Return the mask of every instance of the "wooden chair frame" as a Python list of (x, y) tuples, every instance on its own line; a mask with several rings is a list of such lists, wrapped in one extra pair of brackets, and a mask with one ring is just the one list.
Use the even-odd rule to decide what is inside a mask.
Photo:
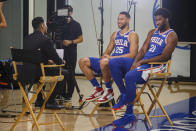
[[(23, 86), (21, 82), (19, 80), (18, 83), (19, 87), (25, 102), (26, 106), (23, 110), (22, 112), (16, 120), (14, 124), (12, 126), (10, 130), (11, 131), (13, 131), (18, 123), (21, 122), (25, 122), (30, 120), (21, 121), (21, 119), (25, 114), (28, 110), (29, 111), (31, 116), (32, 116), (33, 121), (32, 130), (36, 125), (37, 130), (40, 131), (40, 125), (49, 125), (54, 123), (58, 123), (64, 131), (65, 129), (65, 128), (62, 122), (56, 112), (56, 110), (53, 110), (53, 113), (57, 121), (53, 122), (42, 123), (38, 123), (38, 121), (43, 112), (45, 108), (45, 105), (49, 98), (55, 88), (58, 81), (62, 81), (64, 78), (65, 77), (61, 74), (62, 70), (62, 67), (65, 65), (45, 65), (42, 63), (40, 63), (40, 64), (42, 75), (40, 78), (39, 82), (37, 84), (38, 86), (35, 94), (33, 94), (32, 98), (29, 100), (27, 96)], [(40, 110), (40, 111), (36, 117), (31, 106), (34, 101), (39, 93), (42, 90), (43, 86), (47, 83), (52, 83), (52, 87), (50, 89), (48, 94), (46, 95), (42, 92), (42, 95), (45, 97), (44, 102)], [(60, 68), (59, 71), (59, 75), (55, 76), (46, 76), (45, 73), (45, 68), (58, 68), (56, 67)], [(18, 62), (13, 60), (12, 62), (13, 64), (14, 69), (14, 73), (13, 76), (14, 80), (18, 80), (18, 73), (17, 66)], [(13, 49), (13, 47), (10, 48)]]
[[(112, 106), (112, 100), (111, 100), (107, 103), (109, 103), (109, 105), (108, 109), (112, 111), (111, 112), (115, 121), (117, 118), (116, 114), (114, 110), (112, 108), (113, 104)], [(101, 103), (96, 103), (95, 107), (93, 109), (90, 114), (90, 117), (94, 117), (93, 116), (95, 112), (96, 111), (97, 111)]]
[[(158, 99), (163, 88), (165, 83), (166, 83), (167, 78), (171, 76), (170, 68), (171, 62), (171, 60), (170, 60), (166, 62), (153, 62), (149, 63), (151, 66), (151, 68), (148, 81), (143, 85), (141, 89), (137, 89), (137, 95), (134, 101), (134, 106), (140, 106), (142, 108), (142, 112), (138, 114), (144, 114), (145, 116), (145, 121), (146, 119), (148, 123), (151, 128), (152, 128), (152, 124), (150, 120), (150, 118), (166, 117), (166, 118), (171, 126), (173, 126), (173, 124), (167, 113), (163, 107)], [(148, 110), (147, 112), (146, 110), (143, 103), (141, 99), (141, 96), (143, 92), (146, 88), (147, 86), (150, 91), (150, 92), (154, 98), (154, 99), (151, 104)], [(153, 65), (154, 65), (157, 64), (163, 65), (167, 64), (167, 70), (165, 72), (161, 73), (153, 73)], [(156, 94), (151, 85), (151, 80), (153, 80), (154, 79), (162, 79), (161, 85), (160, 86), (157, 92)], [(152, 110), (156, 103), (157, 103), (161, 110), (163, 114), (164, 115), (160, 115), (156, 116), (152, 115), (150, 117), (150, 114)]]
[[(142, 110), (143, 111), (137, 114), (144, 114), (145, 116), (145, 121), (146, 119), (148, 123), (151, 128), (152, 128), (152, 124), (150, 120), (150, 118), (164, 117), (168, 120), (170, 125), (173, 126), (173, 124), (167, 113), (163, 107), (158, 99), (163, 88), (165, 83), (166, 83), (167, 78), (171, 76), (170, 68), (171, 64), (171, 60), (170, 60), (166, 62), (153, 62), (149, 63), (151, 66), (151, 68), (148, 81), (144, 84), (143, 84), (142, 88), (136, 90), (137, 94), (137, 95), (134, 101), (134, 106), (140, 106)], [(144, 104), (141, 98), (141, 96), (146, 88), (147, 86), (150, 91), (150, 92), (154, 98), (154, 99), (151, 104), (147, 112), (144, 105)], [(167, 70), (165, 72), (161, 73), (153, 73), (153, 65), (155, 65), (156, 64), (165, 65), (166, 63), (167, 67)], [(151, 85), (151, 80), (154, 79), (162, 79), (161, 85), (160, 86), (157, 92), (158, 93), (155, 93)], [(156, 103), (157, 103), (163, 113), (163, 115), (155, 116), (150, 116), (150, 114), (152, 110)], [(109, 102), (110, 108), (113, 115), (115, 121), (117, 119), (116, 114), (116, 112), (122, 112), (120, 111), (116, 111), (112, 110), (112, 104), (110, 100)], [(97, 111), (100, 104), (96, 104), (96, 105), (93, 109), (90, 115), (91, 117), (93, 116), (95, 111)]]

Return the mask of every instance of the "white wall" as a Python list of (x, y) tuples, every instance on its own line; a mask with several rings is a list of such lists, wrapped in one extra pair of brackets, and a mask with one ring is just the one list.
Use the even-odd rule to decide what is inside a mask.
[(29, 34), (33, 32), (32, 22), (33, 18), (40, 16), (44, 18), (45, 22), (47, 19), (47, 0), (29, 0)]
[[(78, 60), (83, 57), (87, 57), (91, 56), (98, 57), (98, 48), (96, 40), (92, 14), (91, 7), (91, 0), (71, 0), (70, 3), (73, 6), (74, 10), (73, 17), (81, 24), (83, 32), (84, 42), (78, 46)], [(146, 37), (149, 30), (153, 28), (154, 28), (152, 12), (153, 12), (153, 6), (155, 2), (155, 0), (134, 0), (137, 1), (136, 10), (136, 32), (138, 33), (139, 37), (139, 41), (140, 49)], [(127, 0), (104, 0), (104, 50), (106, 48), (110, 38), (110, 36), (113, 32), (118, 30), (117, 25), (117, 17), (120, 11), (127, 11)], [(172, 65), (171, 69), (173, 76), (179, 75), (190, 76), (190, 50), (182, 50), (177, 48), (173, 54), (172, 61)], [(95, 14), (95, 19), (98, 32), (99, 34), (100, 32), (100, 13), (98, 9), (99, 3), (100, 5), (100, 0), (92, 0), (94, 8)], [(133, 8), (132, 6), (131, 15), (131, 21), (130, 26), (132, 29), (133, 25)], [(77, 64), (76, 73), (81, 73), (81, 71), (78, 65)], [(157, 5), (160, 5), (161, 1), (159, 0)]]
[[(190, 75), (190, 50), (184, 50), (176, 48), (173, 54), (172, 58), (171, 71), (174, 77), (175, 76), (180, 75), (189, 77)], [(180, 44), (179, 44), (179, 46), (185, 46)]]
[[(71, 2), (70, 2), (74, 9), (73, 17), (77, 20), (78, 20), (82, 27), (83, 32), (84, 42), (78, 46), (78, 58), (92, 56), (98, 57), (98, 49), (96, 41), (91, 8), (91, 0), (71, 0)], [(127, 0), (104, 0), (104, 49), (106, 48), (110, 38), (110, 36), (113, 32), (118, 30), (117, 24), (117, 20), (118, 14), (122, 11), (127, 11)], [(154, 1), (155, 0), (137, 0), (136, 11), (136, 32), (138, 33), (140, 40), (140, 48), (143, 43), (147, 34), (148, 31), (153, 28), (152, 12)], [(95, 13), (96, 24), (98, 32), (99, 34), (100, 32), (100, 13), (98, 9), (99, 3), (100, 5), (100, 0), (92, 0), (93, 2), (94, 9)], [(133, 23), (133, 8), (132, 6), (131, 15), (131, 21), (130, 26), (132, 29)], [(78, 66), (77, 64), (76, 73), (80, 73), (81, 72)]]
[(44, 19), (45, 20), (47, 20), (47, 0), (34, 0), (34, 17), (42, 16)]
[(29, 34), (32, 33), (33, 33), (32, 21), (34, 17), (34, 0), (30, 0), (29, 3)]
[[(91, 0), (69, 0), (69, 4), (71, 4), (74, 9), (73, 16), (81, 25), (83, 32), (84, 42), (78, 45), (78, 60), (83, 57), (90, 57), (88, 56), (98, 57), (98, 49), (94, 27), (93, 18), (91, 7)], [(117, 23), (117, 19), (119, 12), (123, 11), (127, 11), (127, 0), (104, 0), (104, 51), (110, 39), (110, 36), (113, 32), (118, 30)], [(141, 47), (145, 39), (147, 34), (150, 29), (154, 28), (152, 12), (153, 12), (153, 6), (156, 0), (134, 0), (137, 1), (136, 8), (136, 32), (138, 33), (140, 42), (139, 43)], [(173, 76), (179, 75), (190, 76), (190, 50), (186, 50), (176, 49), (173, 54), (172, 61), (172, 65), (171, 69)], [(47, 12), (46, 14), (47, 8), (47, 0), (31, 0), (35, 2), (34, 3), (35, 7), (34, 6), (33, 16), (43, 16), (46, 20)], [(100, 4), (100, 0), (92, 0), (92, 2), (94, 9), (95, 21), (99, 38), (100, 30), (100, 12), (98, 8)], [(131, 12), (131, 20), (130, 27), (133, 28), (133, 6)], [(76, 73), (82, 73), (79, 67), (77, 63)], [(160, 0), (159, 0), (157, 5), (160, 5)]]

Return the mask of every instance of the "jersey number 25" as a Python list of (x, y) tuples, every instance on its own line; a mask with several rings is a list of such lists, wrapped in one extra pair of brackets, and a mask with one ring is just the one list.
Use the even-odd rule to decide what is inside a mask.
[(123, 48), (125, 47), (117, 47), (115, 51), (115, 53), (123, 53)]

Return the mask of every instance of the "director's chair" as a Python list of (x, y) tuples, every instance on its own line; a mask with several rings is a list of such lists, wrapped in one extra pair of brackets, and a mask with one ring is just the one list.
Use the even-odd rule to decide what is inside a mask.
[[(115, 121), (117, 118), (116, 114), (114, 110), (112, 110), (113, 105), (112, 104), (113, 99), (109, 100), (111, 101), (105, 102), (109, 104), (109, 107), (104, 108), (110, 110), (111, 110), (111, 111), (112, 114)], [(97, 100), (93, 101), (97, 104), (95, 104), (95, 106), (92, 111), (91, 110), (90, 116), (91, 118), (94, 114), (96, 110), (97, 112), (99, 108), (101, 104), (102, 103), (96, 103), (96, 101)], [(112, 82), (113, 84), (113, 79)]]
[[(148, 80), (141, 88), (137, 88), (137, 93), (136, 97), (134, 101), (134, 106), (140, 106), (142, 110), (143, 111), (137, 114), (144, 114), (145, 116), (145, 121), (146, 119), (148, 123), (151, 128), (152, 128), (152, 124), (150, 120), (150, 118), (152, 118), (165, 117), (168, 121), (171, 126), (173, 126), (173, 124), (167, 113), (163, 107), (158, 99), (163, 88), (165, 83), (166, 83), (167, 78), (171, 76), (170, 68), (171, 62), (171, 60), (170, 60), (166, 62), (154, 62), (148, 63), (152, 66), (151, 67)], [(150, 92), (154, 98), (154, 100), (152, 100), (152, 102), (148, 110), (147, 112), (145, 108), (145, 107), (142, 101), (141, 96), (144, 92), (144, 88), (145, 90), (147, 86), (150, 91)], [(152, 110), (156, 103), (157, 104), (158, 104), (163, 114), (164, 115), (157, 115), (159, 116), (151, 115), (150, 114)], [(154, 92), (151, 82), (153, 80), (157, 80), (155, 79), (161, 80), (161, 83), (159, 88), (156, 94), (155, 91)], [(154, 72), (153, 69), (153, 65), (157, 65), (158, 64), (162, 65), (166, 67), (166, 70), (163, 72)]]
[[(38, 131), (40, 131), (40, 129), (39, 125), (49, 125), (55, 123), (59, 123), (59, 124), (63, 130), (65, 130), (64, 126), (62, 122), (57, 114), (55, 110), (53, 110), (53, 113), (57, 121), (53, 122), (42, 123), (38, 123), (38, 121), (45, 108), (45, 105), (53, 91), (58, 81), (62, 81), (64, 78), (64, 77), (61, 73), (62, 69), (61, 68), (65, 65), (44, 65), (42, 59), (41, 53), (40, 50), (32, 50), (16, 49), (11, 47), (12, 61), (15, 73), (13, 75), (14, 80), (16, 80), (17, 81), (20, 88), (20, 90), (24, 99), (26, 106), (23, 110), (22, 112), (16, 120), (14, 124), (12, 126), (10, 130), (12, 131), (20, 121), (21, 119), (27, 111), (29, 111), (32, 117), (34, 124), (33, 122), (32, 128), (32, 130), (35, 125)], [(21, 81), (19, 75), (17, 67), (20, 64), (24, 65), (23, 64), (23, 63), (34, 64), (38, 65), (38, 68), (40, 65), (41, 70), (41, 74), (42, 74), (38, 82), (37, 83), (38, 86), (34, 94), (33, 95), (30, 100), (28, 98), (25, 91), (24, 86)], [(52, 85), (50, 89), (48, 94), (46, 96), (42, 91), (42, 93), (45, 98), (44, 97), (44, 102), (37, 116), (35, 116), (31, 106), (35, 99), (46, 83), (52, 83)], [(45, 73), (45, 68), (59, 68), (59, 74), (55, 76), (46, 76)]]

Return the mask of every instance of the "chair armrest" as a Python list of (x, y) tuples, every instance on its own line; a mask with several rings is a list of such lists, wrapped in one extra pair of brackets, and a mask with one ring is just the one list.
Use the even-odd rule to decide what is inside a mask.
[(169, 61), (165, 62), (153, 62), (147, 63), (152, 65), (157, 64), (167, 64), (168, 62)]
[(62, 67), (66, 65), (64, 64), (60, 64), (62, 65), (42, 65), (46, 68), (57, 67)]
[[(169, 60), (165, 62), (151, 62), (147, 63), (151, 65), (150, 66), (151, 70), (150, 68), (150, 74), (154, 73), (153, 72), (153, 65), (157, 64), (161, 65), (165, 65), (163, 64), (167, 65), (167, 68), (166, 73), (170, 73), (170, 70), (171, 60)], [(161, 74), (160, 72), (159, 74)]]

